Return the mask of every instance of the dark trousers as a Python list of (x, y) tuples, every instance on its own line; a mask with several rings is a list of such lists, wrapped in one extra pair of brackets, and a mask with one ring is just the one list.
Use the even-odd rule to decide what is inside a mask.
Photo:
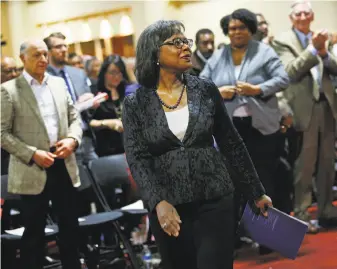
[(261, 181), (266, 190), (267, 194), (272, 198), (274, 197), (275, 193), (275, 183), (274, 181), (277, 168), (283, 147), (283, 144), (280, 138), (281, 134), (279, 131), (268, 135), (264, 135), (252, 126), (251, 117), (246, 117), (242, 118), (234, 117), (233, 122), (240, 135), (243, 139)]
[(160, 252), (164, 269), (233, 269), (234, 231), (233, 204), (233, 197), (229, 196), (224, 198), (212, 200), (189, 203), (175, 206), (182, 220), (180, 233), (178, 237), (168, 236), (161, 228), (155, 211), (150, 214), (150, 220), (151, 228)]
[[(276, 177), (277, 170), (284, 144), (282, 142), (281, 137), (281, 133), (278, 131), (272, 134), (264, 135), (252, 126), (252, 121), (251, 117), (233, 117), (233, 123), (243, 140), (246, 146), (253, 163), (258, 174), (259, 178), (266, 190), (266, 192), (272, 199), (275, 197)], [(241, 194), (236, 191), (234, 196), (235, 204), (235, 208), (234, 212), (237, 228), (241, 218), (246, 201)], [(237, 246), (240, 246), (240, 230), (236, 238), (236, 242)], [(235, 181), (235, 174), (234, 179)]]
[(59, 228), (58, 242), (63, 269), (80, 269), (78, 246), (78, 236), (79, 228), (76, 211), (76, 190), (73, 186), (63, 160), (56, 159), (54, 164), (50, 168), (46, 169), (47, 173), (47, 181), (44, 189), (42, 193), (37, 195), (22, 195), (22, 211), (25, 230), (22, 238), (20, 256), (23, 269), (42, 269), (43, 267), (45, 240), (44, 228), (45, 228), (49, 202), (51, 199), (53, 210), (56, 215)]

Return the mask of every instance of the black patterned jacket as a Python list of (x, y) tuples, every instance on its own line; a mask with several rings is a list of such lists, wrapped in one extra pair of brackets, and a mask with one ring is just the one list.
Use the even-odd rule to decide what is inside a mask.
[[(162, 199), (174, 205), (195, 201), (211, 199), (232, 194), (234, 190), (234, 186), (240, 190), (248, 200), (257, 199), (266, 192), (259, 180), (243, 141), (233, 126), (227, 113), (218, 89), (212, 82), (186, 74), (187, 93), (189, 113), (189, 122), (184, 139), (180, 141), (169, 129), (165, 114), (161, 104), (153, 89), (142, 87), (133, 94), (126, 97), (124, 101), (123, 119), (124, 133), (124, 145), (127, 159), (132, 175), (140, 190), (142, 199), (151, 212)], [(213, 147), (213, 135), (220, 150), (220, 153)]]

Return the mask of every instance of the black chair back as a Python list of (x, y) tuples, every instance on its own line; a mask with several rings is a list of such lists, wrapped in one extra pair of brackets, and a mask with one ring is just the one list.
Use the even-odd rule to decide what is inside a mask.
[(8, 175), (1, 175), (1, 199), (4, 199), (5, 201), (10, 200), (20, 200), (20, 195), (11, 193), (8, 192)]
[(117, 154), (119, 155), (114, 155), (102, 157), (92, 161), (89, 166), (94, 178), (99, 185), (103, 190), (103, 191), (110, 190), (115, 188), (119, 185), (129, 184), (128, 172), (127, 171), (128, 167), (125, 156), (124, 154)]

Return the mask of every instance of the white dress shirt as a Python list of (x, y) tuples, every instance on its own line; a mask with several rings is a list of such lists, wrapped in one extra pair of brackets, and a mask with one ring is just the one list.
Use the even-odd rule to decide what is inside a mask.
[(167, 120), (168, 125), (173, 134), (180, 140), (182, 141), (185, 135), (187, 128), (189, 120), (189, 114), (188, 105), (186, 105), (186, 106), (178, 110), (177, 110), (170, 112), (165, 112), (165, 113)]
[(57, 109), (52, 94), (48, 85), (48, 79), (49, 75), (45, 72), (44, 78), (41, 84), (29, 74), (24, 69), (23, 75), (32, 89), (38, 104), (42, 119), (43, 119), (49, 138), (51, 147), (55, 145), (58, 140), (58, 123), (59, 119)]

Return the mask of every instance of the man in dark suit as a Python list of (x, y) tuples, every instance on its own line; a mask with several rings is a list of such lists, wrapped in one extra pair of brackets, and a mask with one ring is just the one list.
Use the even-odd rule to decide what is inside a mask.
[(193, 67), (190, 69), (190, 73), (194, 75), (199, 76), (199, 75), (203, 69), (207, 61), (212, 55), (214, 51), (214, 33), (209, 29), (201, 29), (196, 33), (196, 37), (195, 40), (197, 48), (193, 53), (191, 59)]
[[(49, 74), (63, 78), (67, 86), (67, 88), (74, 103), (83, 102), (93, 97), (89, 85), (89, 80), (85, 73), (82, 69), (77, 68), (67, 65), (68, 49), (65, 36), (62, 33), (58, 32), (51, 34), (47, 37), (44, 40), (48, 48), (49, 60), (49, 64), (47, 70)], [(76, 158), (84, 163), (87, 163), (92, 160), (98, 158), (97, 154), (95, 153), (94, 142), (94, 133), (91, 129), (89, 124), (90, 118), (90, 113), (87, 111), (81, 112), (83, 135), (82, 144), (76, 153)]]

